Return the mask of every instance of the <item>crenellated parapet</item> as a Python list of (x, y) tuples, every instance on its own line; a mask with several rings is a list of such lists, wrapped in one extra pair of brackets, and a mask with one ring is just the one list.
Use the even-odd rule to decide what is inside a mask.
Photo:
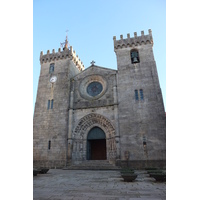
[(114, 49), (117, 49), (125, 47), (132, 47), (145, 44), (152, 44), (153, 46), (153, 40), (152, 33), (151, 29), (148, 30), (149, 34), (148, 35), (144, 35), (144, 31), (141, 31), (141, 36), (137, 36), (137, 32), (134, 32), (134, 37), (130, 37), (130, 35), (128, 32), (126, 40), (125, 38), (124, 40), (123, 35), (120, 35), (120, 39), (118, 40), (116, 40), (116, 36), (113, 37), (114, 43)]
[(61, 59), (67, 59), (67, 58), (71, 59), (80, 71), (83, 71), (84, 70), (84, 66), (80, 59), (76, 53), (74, 49), (74, 52), (72, 46), (69, 47), (71, 48), (65, 48), (62, 52), (60, 47), (58, 50), (58, 52), (55, 52), (54, 48), (50, 54), (50, 50), (47, 51), (47, 54), (43, 54), (43, 51), (41, 51), (40, 56), (40, 61), (41, 65), (43, 63), (50, 62)]

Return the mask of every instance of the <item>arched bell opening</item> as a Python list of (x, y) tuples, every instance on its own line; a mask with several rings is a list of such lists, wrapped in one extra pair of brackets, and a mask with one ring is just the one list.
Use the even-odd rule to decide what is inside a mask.
[(106, 160), (107, 158), (106, 153), (107, 155), (106, 148), (106, 135), (104, 131), (101, 128), (97, 127), (93, 127), (88, 133), (87, 140), (87, 160)]
[(133, 63), (139, 63), (139, 61), (140, 63), (139, 54), (138, 50), (134, 49), (133, 50), (132, 49), (130, 53), (131, 59), (131, 63), (135, 64)]

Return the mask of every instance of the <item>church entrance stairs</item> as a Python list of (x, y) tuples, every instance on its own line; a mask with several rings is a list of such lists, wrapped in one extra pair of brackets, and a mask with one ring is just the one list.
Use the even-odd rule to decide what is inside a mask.
[(65, 168), (63, 169), (70, 170), (120, 170), (120, 167), (110, 164), (108, 160), (87, 160), (85, 161), (84, 161), (79, 164), (74, 164), (70, 166), (68, 166)]

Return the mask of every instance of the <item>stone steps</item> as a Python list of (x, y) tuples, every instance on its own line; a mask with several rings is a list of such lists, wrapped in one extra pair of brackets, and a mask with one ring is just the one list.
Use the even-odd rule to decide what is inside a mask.
[(109, 163), (109, 161), (105, 160), (87, 160), (85, 161), (84, 161), (80, 163), (74, 164), (70, 166), (68, 166), (65, 168), (63, 169), (74, 170), (120, 170), (120, 167), (118, 167)]

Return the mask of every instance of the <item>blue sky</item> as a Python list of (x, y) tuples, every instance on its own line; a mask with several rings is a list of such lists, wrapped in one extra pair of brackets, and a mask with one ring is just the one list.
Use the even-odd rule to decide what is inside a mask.
[(114, 52), (113, 41), (113, 36), (116, 36), (118, 40), (123, 33), (125, 39), (128, 32), (132, 38), (135, 31), (139, 36), (144, 29), (144, 34), (148, 34), (148, 29), (151, 29), (153, 34), (154, 44), (153, 48), (164, 102), (166, 110), (166, 4), (165, 0), (136, 0), (78, 0), (74, 1), (64, 0), (34, 0), (33, 3), (33, 108), (35, 104), (40, 70), (40, 63), (39, 61), (40, 51), (46, 52), (53, 49), (57, 52), (60, 47), (60, 42), (64, 42), (66, 35), (66, 30), (69, 30), (68, 35), (69, 43), (79, 56), (86, 68), (90, 66), (90, 62), (94, 60), (96, 65), (108, 68), (117, 69), (116, 56)]

